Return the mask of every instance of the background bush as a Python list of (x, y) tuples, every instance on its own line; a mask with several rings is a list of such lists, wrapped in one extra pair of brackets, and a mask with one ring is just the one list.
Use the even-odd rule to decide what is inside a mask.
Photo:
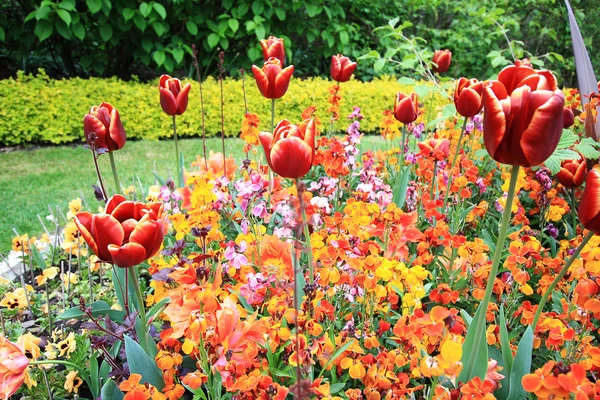
[[(0, 145), (6, 146), (33, 143), (63, 144), (83, 141), (83, 118), (92, 105), (97, 105), (104, 101), (109, 102), (119, 110), (129, 139), (159, 139), (172, 136), (172, 119), (162, 111), (159, 102), (158, 82), (144, 83), (134, 80), (127, 82), (114, 78), (101, 78), (52, 80), (41, 70), (36, 76), (20, 72), (17, 79), (6, 79), (0, 87)], [(411, 86), (401, 85), (394, 78), (384, 77), (368, 82), (354, 80), (341, 84), (341, 119), (337, 124), (337, 129), (346, 129), (348, 124), (345, 119), (352, 111), (353, 106), (360, 106), (365, 119), (361, 121), (361, 130), (365, 132), (378, 132), (384, 109), (392, 109), (396, 92), (413, 90)], [(322, 129), (327, 129), (329, 119), (327, 99), (332, 82), (319, 77), (306, 79), (293, 78), (285, 96), (276, 102), (276, 121), (286, 118), (293, 122), (300, 122), (302, 112), (311, 105), (317, 106), (317, 114), (323, 123)], [(238, 136), (244, 115), (244, 103), (241, 80), (229, 78), (224, 81), (225, 131), (227, 136)], [(203, 84), (207, 136), (214, 136), (221, 133), (220, 100), (220, 90), (218, 82), (210, 76)], [(201, 118), (198, 83), (189, 81), (192, 85), (187, 112), (177, 118), (178, 135), (186, 137), (201, 137)], [(260, 130), (270, 130), (271, 102), (260, 95), (253, 78), (245, 80), (249, 111), (258, 114), (261, 120)], [(429, 108), (431, 96), (421, 100)]]
[[(0, 77), (15, 76), (17, 69), (32, 72), (43, 66), (51, 77), (78, 76), (118, 76), (126, 80), (137, 74), (142, 81), (154, 78), (165, 71), (188, 76), (192, 73), (191, 43), (198, 44), (202, 75), (216, 75), (219, 47), (225, 50), (225, 65), (230, 76), (238, 76), (240, 67), (248, 70), (252, 63), (259, 63), (262, 55), (257, 41), (272, 34), (286, 38), (288, 61), (296, 64), (298, 76), (327, 75), (330, 55), (341, 52), (356, 58), (374, 49), (384, 55), (390, 42), (372, 30), (394, 18), (412, 25), (405, 30), (405, 35), (422, 37), (430, 49), (449, 48), (454, 55), (451, 73), (482, 79), (512, 59), (505, 34), (511, 42), (516, 58), (530, 55), (541, 56), (548, 67), (557, 70), (567, 87), (575, 84), (570, 37), (565, 4), (560, 0), (312, 0), (299, 1), (277, 0), (225, 0), (221, 1), (141, 0), (3, 0), (0, 6)], [(596, 69), (600, 71), (600, 55), (597, 50), (600, 32), (596, 27), (600, 14), (597, 0), (570, 0)], [(374, 70), (368, 62), (357, 70), (357, 77), (368, 80), (379, 73), (396, 72), (410, 76), (410, 68)]]

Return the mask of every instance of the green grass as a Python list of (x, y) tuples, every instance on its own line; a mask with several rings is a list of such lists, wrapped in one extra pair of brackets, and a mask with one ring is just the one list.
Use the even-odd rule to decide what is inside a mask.
[[(81, 197), (91, 210), (102, 204), (95, 200), (91, 186), (98, 183), (91, 152), (81, 147), (60, 146), (30, 150), (22, 150), (0, 154), (0, 207), (2, 214), (0, 221), (0, 252), (6, 254), (10, 249), (13, 236), (13, 227), (19, 234), (40, 235), (44, 230), (37, 216), (38, 214), (50, 230), (52, 225), (45, 217), (50, 215), (49, 206), (55, 211), (58, 205), (66, 215), (69, 200)], [(175, 153), (173, 141), (150, 141), (128, 142), (124, 148), (115, 153), (115, 159), (122, 186), (128, 186), (135, 178), (135, 186), (139, 190), (138, 177), (145, 189), (156, 182), (152, 171), (165, 178), (170, 176), (175, 170)], [(187, 139), (179, 141), (179, 148), (183, 153), (187, 167), (199, 155), (203, 154), (201, 139)], [(113, 193), (114, 185), (108, 155), (102, 155), (99, 159), (99, 165), (107, 191)], [(233, 155), (238, 162), (244, 158), (242, 139), (226, 139), (227, 156)], [(362, 150), (385, 147), (384, 141), (378, 137), (363, 137)], [(221, 139), (207, 139), (207, 151), (221, 152)]]

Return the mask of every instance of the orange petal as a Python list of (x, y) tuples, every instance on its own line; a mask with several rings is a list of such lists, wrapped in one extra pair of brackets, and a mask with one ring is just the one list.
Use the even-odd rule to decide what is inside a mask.
[(177, 100), (177, 114), (180, 115), (184, 113), (186, 111), (188, 103), (188, 95), (191, 88), (191, 86), (189, 83), (185, 85), (184, 86), (179, 94), (178, 93)]
[(304, 141), (296, 137), (292, 137), (277, 141), (271, 150), (271, 161), (274, 172), (283, 177), (288, 178), (301, 178), (309, 171), (312, 165), (313, 157), (313, 149)]
[(130, 242), (120, 247), (116, 245), (109, 245), (108, 248), (114, 264), (122, 268), (128, 268), (139, 264), (145, 260), (146, 251), (144, 247), (137, 243)]
[(98, 255), (98, 246), (96, 242), (91, 233), (92, 229), (92, 224), (93, 214), (85, 212), (81, 212), (75, 216), (74, 220), (82, 236), (91, 249), (94, 254)]
[(177, 102), (175, 97), (172, 92), (167, 89), (161, 88), (160, 91), (160, 103), (163, 110), (166, 114), (172, 116), (177, 114)]
[(112, 211), (121, 203), (126, 201), (125, 197), (119, 194), (116, 194), (108, 200), (105, 209), (105, 213), (108, 214), (112, 214)]
[(155, 221), (148, 220), (139, 222), (129, 237), (130, 243), (138, 243), (146, 250), (145, 259), (146, 259), (154, 255), (158, 250), (162, 244), (164, 236), (162, 225)]
[[(88, 113), (84, 118), (84, 134), (87, 142), (90, 147), (97, 149), (106, 148), (105, 135), (106, 137), (106, 128), (102, 122), (95, 116)], [(95, 141), (91, 140), (91, 136), (95, 136)]]
[(528, 392), (533, 393), (537, 392), (542, 386), (542, 382), (539, 376), (535, 374), (528, 374), (522, 377), (522, 385), (524, 389)]
[(119, 246), (123, 243), (124, 235), (124, 230), (118, 220), (108, 214), (98, 214), (93, 216), (92, 223), (92, 228), (91, 235), (95, 238), (98, 248), (98, 252), (97, 254), (100, 259), (106, 262), (112, 262), (111, 254), (108, 251), (108, 245), (115, 245)]

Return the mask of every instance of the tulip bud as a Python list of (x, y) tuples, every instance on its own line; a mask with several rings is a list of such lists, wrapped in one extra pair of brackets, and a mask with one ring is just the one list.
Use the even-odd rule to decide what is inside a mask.
[[(562, 132), (563, 122), (564, 94), (559, 90), (532, 90), (527, 84), (516, 89), (507, 97), (506, 90), (501, 82), (497, 81), (487, 85), (483, 90), (484, 116), (483, 126), (484, 136), (484, 143), (488, 152), (492, 158), (501, 163), (526, 167), (536, 166), (544, 162), (555, 150)], [(501, 93), (500, 98), (496, 93)]]
[(498, 80), (504, 85), (507, 95), (510, 95), (516, 88), (527, 85), (533, 90), (548, 90), (553, 91), (557, 89), (557, 78), (549, 71), (545, 70), (535, 71), (530, 65), (521, 62), (520, 64), (510, 65), (504, 68), (498, 75)]
[(433, 57), (433, 61), (435, 65), (431, 67), (434, 72), (441, 73), (445, 72), (449, 69), (452, 57), (452, 53), (448, 50), (436, 50)]
[(110, 151), (118, 150), (124, 147), (126, 140), (126, 134), (117, 109), (107, 102), (100, 105), (91, 107), (90, 112), (84, 118), (84, 132), (86, 140), (89, 146), (97, 150), (106, 148)]
[(252, 67), (252, 71), (256, 80), (258, 88), (263, 96), (268, 99), (279, 99), (285, 94), (288, 88), (291, 77), (294, 71), (294, 66), (292, 65), (282, 69), (280, 60), (272, 56), (268, 61), (266, 61), (261, 69), (254, 65)]
[(160, 102), (163, 110), (166, 114), (171, 116), (183, 114), (186, 110), (188, 103), (188, 96), (191, 86), (189, 83), (182, 87), (180, 79), (172, 78), (168, 75), (161, 75), (159, 82)]
[(347, 57), (339, 54), (332, 56), (330, 72), (332, 79), (338, 82), (345, 82), (349, 80), (354, 72), (357, 66), (357, 62), (353, 62)]
[(417, 96), (414, 92), (407, 96), (405, 94), (398, 92), (395, 99), (394, 111), (394, 115), (397, 120), (405, 124), (413, 122), (417, 119), (418, 113), (418, 105)]
[(75, 216), (75, 222), (83, 238), (100, 260), (123, 268), (127, 268), (137, 265), (155, 255), (161, 247), (166, 226), (162, 218), (162, 203), (153, 203), (147, 204), (138, 202), (128, 201), (121, 195), (116, 195), (107, 201), (105, 213), (93, 214), (85, 212), (79, 213)]
[(563, 128), (568, 128), (574, 124), (575, 120), (575, 118), (573, 110), (569, 107), (565, 107), (563, 111), (564, 120), (563, 123)]
[(284, 39), (271, 36), (267, 40), (264, 39), (260, 41), (263, 53), (264, 61), (268, 61), (272, 57), (277, 58), (280, 62), (282, 66), (285, 64), (285, 58)]
[(476, 79), (469, 79), (462, 77), (455, 83), (454, 100), (457, 112), (464, 117), (472, 117), (479, 113), (483, 106), (482, 98), (483, 88), (483, 82), (480, 82)]
[(581, 222), (587, 230), (594, 232), (596, 234), (600, 234), (600, 171), (595, 169), (588, 172), (586, 180), (586, 185), (580, 203), (578, 210), (578, 215)]
[(313, 119), (309, 119), (298, 125), (292, 125), (289, 121), (285, 120), (281, 121), (276, 127), (273, 134), (266, 132), (261, 132), (259, 138), (264, 149), (268, 164), (273, 171), (282, 177), (287, 178), (300, 178), (307, 174), (312, 166), (315, 152), (315, 147), (316, 125)]
[(587, 164), (585, 159), (582, 155), (581, 158), (577, 160), (568, 160), (562, 161), (560, 170), (557, 174), (556, 177), (560, 184), (567, 188), (571, 188), (581, 186), (584, 182), (587, 171)]
[(422, 154), (427, 157), (434, 157), (437, 161), (441, 161), (447, 158), (449, 154), (450, 148), (450, 141), (445, 138), (440, 140), (436, 139), (432, 139), (423, 142), (419, 142), (418, 145), (420, 149)]
[(29, 360), (24, 354), (22, 349), (2, 336), (0, 336), (0, 399), (7, 399), (15, 393), (22, 385), (24, 381)]

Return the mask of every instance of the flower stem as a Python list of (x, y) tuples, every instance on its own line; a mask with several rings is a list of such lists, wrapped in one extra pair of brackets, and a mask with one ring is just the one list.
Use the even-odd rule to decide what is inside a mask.
[(137, 306), (137, 310), (141, 319), (141, 330), (139, 334), (140, 344), (147, 354), (151, 354), (149, 350), (148, 329), (146, 315), (144, 300), (141, 290), (139, 282), (139, 270), (137, 266), (133, 266), (135, 267), (128, 268), (127, 272), (130, 276), (130, 280), (132, 284), (136, 298)]
[(122, 190), (118, 177), (117, 173), (116, 166), (114, 159), (114, 156), (112, 151), (108, 151), (112, 172), (116, 187), (116, 193), (120, 193)]
[[(486, 328), (486, 313), (492, 294), (495, 281), (503, 250), (512, 211), (512, 205), (519, 173), (519, 165), (513, 165), (512, 167), (509, 186), (506, 203), (504, 209), (499, 233), (494, 254), (492, 266), (489, 275), (484, 296), (471, 323), (467, 337), (464, 341), (468, 341), (471, 336), (471, 332), (474, 328), (471, 349), (476, 351), (481, 347), (481, 342), (486, 340), (485, 330)], [(465, 357), (470, 352), (463, 352), (463, 363), (464, 367), (461, 373), (461, 380), (466, 381), (473, 378), (477, 360), (476, 355), (471, 354)]]
[[(312, 285), (314, 280), (313, 259), (312, 248), (309, 229), (306, 212), (306, 210), (303, 199), (303, 191), (298, 191), (298, 196), (301, 213), (302, 217), (302, 221), (305, 239), (305, 243), (307, 251), (308, 260), (309, 282)], [(300, 181), (296, 177), (296, 187), (298, 190)]]
[(541, 299), (539, 304), (531, 326), (534, 332), (542, 312), (545, 304), (551, 294), (558, 283), (564, 276), (574, 261), (579, 255), (585, 246), (594, 234), (595, 233), (590, 231), (587, 234), (574, 252), (558, 274), (544, 293)]
[(445, 214), (451, 186), (454, 175), (452, 172), (459, 155), (461, 147), (460, 147), (464, 134), (466, 130), (466, 126), (468, 121), (468, 117), (464, 117), (464, 121), (458, 141), (456, 147), (456, 151), (453, 158), (449, 171), (448, 181), (446, 191), (443, 208)]
[(96, 153), (94, 148), (92, 148), (92, 153), (94, 161), (95, 167), (100, 185), (100, 187), (102, 191), (103, 199), (106, 202), (108, 200), (107, 195), (107, 193), (105, 189), (99, 168), (97, 160), (98, 157)]
[(404, 165), (405, 151), (405, 145), (406, 135), (407, 131), (406, 124), (403, 124), (402, 129), (402, 134), (401, 138), (400, 149), (401, 153), (399, 163), (400, 169), (400, 173), (402, 170)]
[[(269, 207), (270, 206), (271, 192), (273, 191), (274, 185), (274, 177), (273, 172), (269, 167), (269, 186), (267, 203)], [(271, 133), (274, 134), (275, 116), (275, 109), (276, 99), (272, 99), (271, 110)]]
[(173, 127), (174, 139), (176, 155), (176, 171), (177, 175), (178, 187), (180, 188), (183, 186), (182, 181), (182, 172), (180, 166), (180, 155), (178, 145), (178, 138), (176, 128), (176, 117), (174, 114), (172, 118), (173, 120), (172, 125)]
[(197, 78), (199, 85), (200, 99), (201, 107), (202, 129), (202, 135), (203, 151), (206, 171), (208, 171), (208, 165), (206, 148), (205, 127), (205, 117), (203, 97), (202, 83), (199, 66), (197, 58), (197, 52), (195, 45), (192, 45), (193, 50), (193, 54), (194, 64), (196, 70)]
[(572, 229), (572, 233), (571, 238), (573, 238), (576, 236), (577, 220), (577, 212), (576, 203), (575, 192), (575, 188), (571, 188), (571, 209)]
[(56, 364), (60, 365), (64, 365), (74, 369), (78, 371), (82, 378), (88, 383), (90, 382), (87, 373), (84, 368), (81, 367), (76, 364), (69, 361), (63, 360), (42, 360), (34, 361), (36, 360), (28, 362), (31, 365), (52, 365)]

